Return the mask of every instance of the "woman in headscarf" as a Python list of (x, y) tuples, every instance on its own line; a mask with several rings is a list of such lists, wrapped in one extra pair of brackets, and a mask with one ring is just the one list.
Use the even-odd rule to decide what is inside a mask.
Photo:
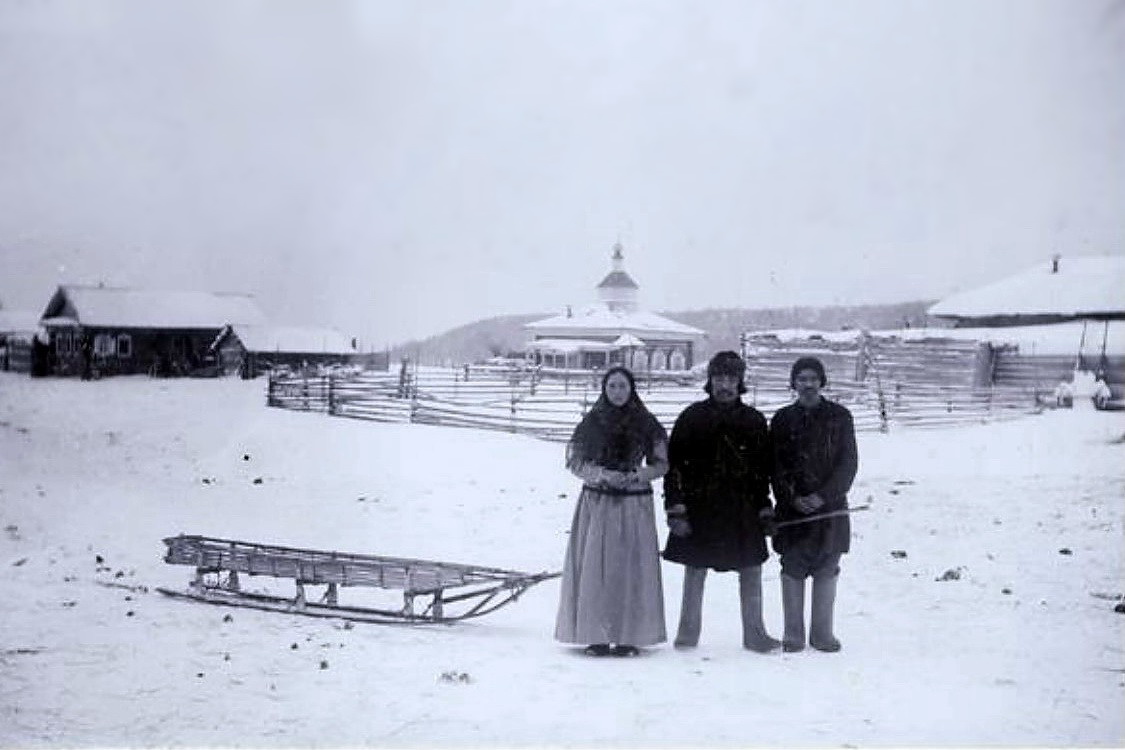
[(639, 653), (637, 647), (654, 645), (666, 640), (660, 561), (651, 482), (667, 472), (667, 432), (637, 396), (634, 377), (626, 367), (614, 366), (603, 375), (600, 398), (576, 428), (567, 447), (566, 467), (583, 482), (573, 519), (563, 570), (555, 638), (566, 643), (588, 644), (584, 653), (594, 656), (631, 656)]

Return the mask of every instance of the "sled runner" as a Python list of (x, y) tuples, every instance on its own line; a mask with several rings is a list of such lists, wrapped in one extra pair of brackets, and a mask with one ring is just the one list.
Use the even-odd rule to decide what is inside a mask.
[[(471, 565), (294, 548), (183, 534), (163, 540), (167, 547), (165, 563), (195, 566), (195, 575), (185, 592), (159, 588), (162, 594), (216, 604), (377, 623), (447, 623), (487, 614), (517, 599), (530, 586), (561, 575), (557, 573), (530, 573)], [(346, 606), (339, 603), (340, 587), (370, 587), (403, 591), (402, 609), (373, 608), (362, 606)], [(242, 590), (241, 575), (293, 579), (296, 589), (293, 598)], [(305, 586), (325, 586), (324, 594), (317, 602), (308, 598)]]

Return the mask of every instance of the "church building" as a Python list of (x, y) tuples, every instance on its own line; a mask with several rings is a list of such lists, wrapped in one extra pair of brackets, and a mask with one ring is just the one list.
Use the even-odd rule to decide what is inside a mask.
[(623, 248), (618, 242), (613, 249), (611, 270), (596, 287), (597, 301), (577, 311), (568, 306), (566, 313), (524, 325), (529, 337), (527, 348), (530, 357), (543, 366), (571, 369), (602, 369), (615, 364), (624, 364), (635, 372), (659, 370), (688, 370), (694, 365), (695, 343), (706, 334), (701, 330), (640, 309), (638, 300), (639, 286), (625, 270)]

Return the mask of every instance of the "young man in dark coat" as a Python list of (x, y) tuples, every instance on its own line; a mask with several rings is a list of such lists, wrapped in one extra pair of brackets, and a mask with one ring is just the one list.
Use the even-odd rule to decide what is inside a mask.
[(763, 523), (772, 511), (769, 496), (770, 447), (767, 422), (760, 412), (741, 401), (745, 363), (733, 350), (716, 353), (708, 365), (707, 399), (690, 405), (678, 416), (669, 441), (669, 471), (664, 478), (665, 504), (670, 532), (663, 558), (685, 565), (682, 607), (675, 647), (686, 648), (697, 646), (700, 634), (703, 592), (707, 570), (738, 571), (744, 648), (765, 654), (781, 645), (765, 631), (762, 609), (761, 566), (768, 556)]
[[(774, 455), (772, 478), (777, 523), (848, 509), (846, 495), (857, 473), (858, 461), (852, 414), (844, 407), (821, 396), (821, 389), (828, 383), (822, 362), (812, 356), (798, 359), (791, 368), (790, 384), (797, 395), (795, 402), (778, 410), (771, 419), (770, 434)], [(774, 532), (773, 547), (780, 556), (784, 624), (783, 647), (786, 652), (801, 651), (805, 645), (805, 578), (813, 577), (809, 643), (817, 650), (835, 652), (842, 646), (833, 633), (833, 616), (840, 557), (850, 549), (850, 522), (846, 512), (830, 517), (786, 526)]]

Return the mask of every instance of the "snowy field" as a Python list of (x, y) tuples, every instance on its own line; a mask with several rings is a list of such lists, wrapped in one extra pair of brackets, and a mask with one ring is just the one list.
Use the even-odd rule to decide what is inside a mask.
[[(371, 625), (221, 607), (164, 598), (154, 587), (184, 588), (191, 569), (163, 564), (163, 537), (183, 532), (297, 546), (491, 565), (533, 572), (560, 568), (578, 484), (562, 467), (562, 446), (508, 434), (408, 425), (385, 425), (265, 408), (264, 381), (163, 381), (134, 376), (83, 382), (0, 375), (0, 747), (150, 746), (751, 746), (994, 745), (1119, 746), (1125, 743), (1125, 615), (1113, 611), (1124, 587), (1125, 416), (1077, 408), (983, 426), (859, 435), (860, 471), (851, 501), (874, 506), (855, 516), (853, 552), (844, 560), (836, 615), (843, 652), (755, 655), (740, 647), (736, 580), (732, 574), (709, 577), (701, 646), (687, 653), (660, 646), (635, 659), (596, 660), (551, 640), (558, 580), (532, 587), (519, 601), (484, 618), (449, 626)], [(780, 637), (781, 617), (777, 561), (765, 567), (767, 625)], [(678, 616), (681, 569), (664, 565), (668, 631)]]

